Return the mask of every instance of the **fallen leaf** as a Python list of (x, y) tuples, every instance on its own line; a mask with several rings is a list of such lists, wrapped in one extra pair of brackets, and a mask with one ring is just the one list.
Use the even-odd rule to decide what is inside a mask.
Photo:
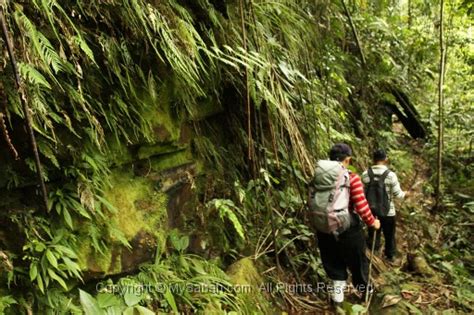
[(401, 297), (397, 295), (385, 295), (382, 302), (382, 308), (384, 308), (395, 305), (396, 304), (401, 301), (402, 297)]

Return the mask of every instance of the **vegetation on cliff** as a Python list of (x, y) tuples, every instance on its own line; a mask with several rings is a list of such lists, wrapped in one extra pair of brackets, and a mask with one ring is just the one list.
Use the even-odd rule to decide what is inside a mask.
[[(473, 71), (472, 4), (468, 1), (451, 1), (445, 8), (447, 18), (439, 20), (439, 1), (224, 0), (100, 1), (11, 0), (1, 4), (22, 80), (20, 91), (15, 87), (14, 74), (5, 49), (0, 77), (0, 126), (3, 136), (0, 161), (0, 314), (47, 312), (97, 314), (171, 312), (262, 312), (325, 309), (324, 294), (264, 287), (255, 294), (238, 290), (239, 286), (255, 288), (259, 283), (290, 284), (314, 283), (325, 280), (311, 230), (304, 222), (306, 187), (316, 160), (325, 156), (332, 143), (342, 141), (353, 145), (358, 170), (367, 165), (370, 151), (377, 145), (390, 149), (394, 167), (402, 176), (402, 185), (416, 189), (423, 204), (413, 201), (403, 206), (402, 216), (416, 219), (404, 226), (419, 230), (403, 249), (428, 262), (440, 277), (426, 281), (415, 276), (428, 274), (407, 261), (407, 270), (396, 269), (395, 275), (383, 275), (383, 264), (379, 265), (378, 280), (395, 290), (381, 293), (403, 298), (405, 312), (444, 309), (469, 312), (473, 311), (472, 264), (473, 170)], [(438, 28), (444, 22), (447, 49), (445, 89), (443, 207), (431, 211), (435, 184), (437, 110)], [(34, 156), (24, 124), (26, 117), (20, 98), (29, 106), (47, 192), (47, 209), (42, 209)], [(421, 289), (418, 281), (440, 287), (448, 302), (443, 304), (433, 288)], [(393, 116), (404, 125), (393, 128)], [(409, 278), (412, 286), (399, 285)], [(348, 311), (362, 310), (349, 305)], [(435, 300), (429, 306), (425, 297)]]

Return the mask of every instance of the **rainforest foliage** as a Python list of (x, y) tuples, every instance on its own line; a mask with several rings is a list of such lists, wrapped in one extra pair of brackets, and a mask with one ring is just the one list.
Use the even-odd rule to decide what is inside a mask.
[[(407, 250), (416, 252), (436, 271), (436, 279), (422, 272), (418, 285), (412, 272), (393, 272), (384, 283), (396, 289), (385, 296), (403, 296), (405, 312), (444, 310), (473, 312), (472, 272), (472, 220), (474, 213), (473, 149), (474, 99), (474, 50), (472, 20), (474, 7), (470, 1), (452, 0), (445, 4), (445, 20), (439, 20), (439, 1), (404, 0), (221, 0), (114, 0), (100, 1), (14, 0), (0, 2), (23, 84), (17, 89), (4, 40), (0, 77), (0, 127), (3, 136), (0, 145), (0, 313), (152, 314), (156, 312), (269, 312), (325, 309), (325, 293), (307, 295), (289, 290), (238, 291), (239, 286), (256, 288), (262, 284), (311, 283), (325, 280), (313, 233), (304, 220), (306, 190), (316, 159), (325, 158), (331, 144), (342, 141), (352, 145), (358, 171), (367, 166), (372, 148), (386, 147), (403, 185), (418, 190), (417, 199), (403, 206), (407, 230), (420, 230)], [(447, 52), (444, 92), (443, 207), (432, 211), (436, 172), (437, 88), (440, 56), (438, 35), (440, 23), (444, 23)], [(47, 189), (48, 210), (42, 208), (34, 157), (25, 126), (21, 97), (29, 107)], [(424, 139), (413, 140), (394, 118), (396, 113), (402, 122), (422, 129)], [(352, 305), (348, 312), (365, 311), (361, 305)]]

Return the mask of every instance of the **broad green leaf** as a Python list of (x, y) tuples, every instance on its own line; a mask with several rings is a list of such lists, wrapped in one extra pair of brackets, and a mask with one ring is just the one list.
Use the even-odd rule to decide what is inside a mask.
[[(132, 292), (126, 292), (123, 298), (124, 298), (125, 304), (128, 306), (134, 306), (138, 304), (142, 299), (142, 297), (141, 296), (134, 293), (132, 289)], [(128, 289), (127, 291), (129, 291)]]
[(181, 237), (179, 241), (179, 245), (180, 249), (178, 250), (183, 251), (189, 246), (189, 237), (186, 235), (185, 235)]
[(96, 298), (98, 305), (102, 308), (107, 308), (113, 306), (118, 306), (123, 305), (123, 303), (119, 297), (113, 294), (107, 293), (99, 293)]
[(166, 300), (171, 307), (174, 313), (179, 313), (178, 310), (174, 297), (168, 288), (167, 288), (164, 293), (164, 296)]
[(137, 305), (139, 306), (135, 306), (135, 310), (137, 311), (139, 315), (155, 315), (155, 312), (152, 311), (144, 307)]
[(51, 278), (55, 280), (66, 290), (68, 290), (68, 288), (66, 284), (62, 278), (55, 273), (52, 269), (48, 268), (48, 274)]
[(55, 268), (57, 269), (58, 267), (57, 259), (53, 253), (48, 249), (46, 251), (46, 257), (51, 265)]
[(88, 293), (79, 289), (80, 302), (82, 307), (83, 307), (85, 314), (86, 315), (99, 315), (104, 314), (103, 310), (100, 308), (96, 300)]
[(127, 308), (123, 311), (123, 315), (135, 315), (135, 307), (131, 306)]
[(123, 311), (124, 306), (120, 305), (120, 306), (115, 305), (108, 307), (105, 311), (105, 315), (121, 315), (126, 314)]
[(36, 243), (35, 247), (34, 247), (36, 252), (43, 252), (46, 248), (46, 246), (42, 243)]
[(30, 280), (33, 281), (35, 280), (38, 274), (37, 264), (36, 263), (32, 263), (30, 266), (29, 274), (30, 276)]
[(42, 278), (43, 277), (39, 274), (38, 274), (36, 279), (37, 281), (38, 286), (41, 292), (44, 294), (45, 290), (44, 292), (44, 286)]
[(80, 270), (80, 268), (78, 264), (67, 257), (64, 257), (62, 258), (65, 264), (68, 269), (68, 271), (75, 275), (77, 278), (82, 279), (82, 278), (79, 272)]
[(71, 229), (73, 229), (73, 224), (72, 219), (70, 215), (68, 210), (67, 209), (63, 209), (63, 216), (66, 223), (69, 227)]
[(71, 249), (68, 247), (61, 245), (54, 245), (53, 247), (59, 251), (65, 254), (69, 257), (75, 259), (77, 258), (77, 254)]

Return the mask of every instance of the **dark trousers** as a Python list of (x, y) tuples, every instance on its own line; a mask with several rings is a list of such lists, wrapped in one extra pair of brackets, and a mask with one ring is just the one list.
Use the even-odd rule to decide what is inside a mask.
[[(381, 225), (381, 229), (377, 232), (375, 242), (375, 250), (378, 251), (380, 247), (381, 238), (382, 232), (385, 240), (385, 256), (389, 259), (393, 259), (396, 253), (396, 243), (395, 239), (396, 221), (396, 216), (387, 216), (385, 217), (381, 217), (379, 218)], [(369, 228), (368, 246), (371, 247), (372, 245), (374, 234), (374, 229)]]
[(367, 286), (368, 274), (368, 260), (365, 254), (366, 247), (364, 234), (362, 230), (361, 225), (357, 225), (350, 228), (339, 236), (337, 239), (331, 234), (317, 232), (318, 244), (324, 269), (330, 279), (335, 280), (346, 280), (348, 276), (347, 269), (351, 270), (353, 286), (360, 291), (365, 291)]

